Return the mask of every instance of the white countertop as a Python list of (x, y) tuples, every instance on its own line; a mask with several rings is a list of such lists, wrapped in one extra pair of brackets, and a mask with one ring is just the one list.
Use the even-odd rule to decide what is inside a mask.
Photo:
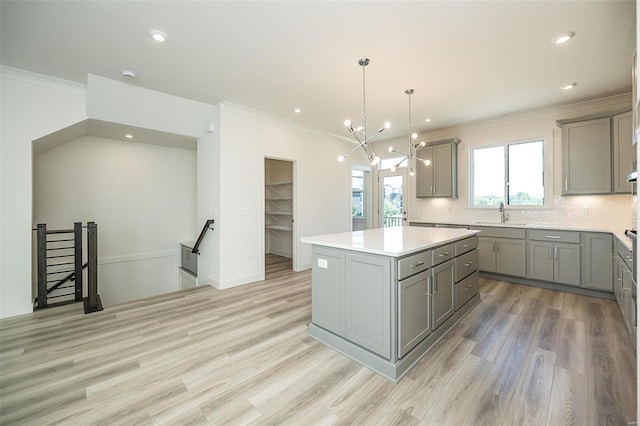
[(349, 232), (305, 237), (301, 238), (300, 242), (316, 245), (395, 257), (399, 257), (419, 251), (435, 247), (470, 236), (477, 235), (479, 231), (460, 229), (419, 227), (396, 226), (392, 227), (380, 228)]
[[(472, 222), (456, 221), (438, 222), (419, 220), (410, 220), (409, 223), (418, 223), (458, 225), (468, 226), (472, 228), (491, 227), (517, 228), (536, 229), (544, 229), (561, 230), (581, 232), (597, 232), (610, 233), (614, 236), (630, 250), (632, 250), (632, 242), (625, 234), (625, 230), (621, 229), (614, 230), (601, 228), (587, 228), (575, 225), (546, 224), (542, 223), (533, 223), (529, 224), (509, 222), (501, 223), (495, 222)], [(445, 228), (435, 228), (438, 229), (447, 229)]]

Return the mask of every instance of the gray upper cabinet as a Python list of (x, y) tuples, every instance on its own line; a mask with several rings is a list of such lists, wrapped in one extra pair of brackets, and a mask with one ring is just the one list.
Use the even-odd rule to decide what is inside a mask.
[(345, 338), (387, 359), (391, 358), (391, 346), (390, 342), (391, 324), (391, 259), (387, 257), (347, 252), (346, 256), (345, 315), (346, 319), (345, 328)]
[(434, 142), (422, 148), (418, 152), (418, 157), (432, 161), (429, 166), (419, 163), (416, 166), (416, 197), (420, 198), (439, 197), (457, 197), (457, 146), (460, 140), (455, 138), (453, 139)]
[(613, 239), (611, 234), (603, 233), (583, 233), (583, 243), (582, 280), (585, 287), (609, 292), (613, 292)]
[(611, 120), (609, 117), (571, 123), (563, 125), (562, 130), (563, 177), (562, 186), (562, 195), (593, 194), (611, 193), (612, 188), (611, 159)]
[(431, 316), (429, 286), (431, 275), (431, 270), (420, 273), (404, 280), (399, 283), (398, 292), (399, 290), (398, 299), (399, 323), (398, 327), (399, 343), (398, 356), (402, 357), (407, 353), (431, 333)]
[(618, 193), (631, 193), (631, 184), (627, 182), (627, 175), (633, 171), (632, 163), (636, 158), (636, 153), (635, 146), (632, 145), (632, 113), (631, 111), (617, 115), (612, 118), (613, 134), (613, 192)]

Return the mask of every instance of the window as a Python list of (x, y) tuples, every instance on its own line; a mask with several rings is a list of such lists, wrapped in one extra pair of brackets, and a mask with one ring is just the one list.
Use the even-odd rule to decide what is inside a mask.
[(393, 158), (389, 158), (381, 159), (380, 163), (379, 164), (379, 170), (386, 170), (390, 169), (400, 161), (402, 160), (398, 168), (403, 167), (407, 167), (407, 158), (399, 157), (395, 157)]
[(544, 141), (538, 141), (508, 144), (488, 147), (476, 148), (471, 151), (471, 205), (474, 207), (493, 206), (497, 207), (502, 201), (505, 205), (516, 206), (544, 206)]

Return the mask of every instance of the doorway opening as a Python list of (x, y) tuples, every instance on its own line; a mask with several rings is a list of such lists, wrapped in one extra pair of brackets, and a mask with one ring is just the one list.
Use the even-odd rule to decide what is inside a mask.
[(379, 188), (379, 198), (378, 223), (380, 227), (402, 226), (406, 225), (407, 211), (405, 192), (406, 182), (406, 168), (402, 168), (394, 172), (388, 171), (381, 171), (378, 176)]
[(293, 161), (265, 158), (264, 170), (265, 174), (265, 279), (273, 278), (284, 271), (292, 271), (294, 264), (294, 184)]

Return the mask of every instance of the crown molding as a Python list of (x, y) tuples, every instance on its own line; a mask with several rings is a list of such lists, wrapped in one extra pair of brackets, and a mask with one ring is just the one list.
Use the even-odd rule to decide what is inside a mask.
[(84, 84), (70, 81), (33, 72), (1, 65), (0, 68), (0, 77), (18, 81), (72, 92), (86, 95), (87, 91), (87, 86)]

